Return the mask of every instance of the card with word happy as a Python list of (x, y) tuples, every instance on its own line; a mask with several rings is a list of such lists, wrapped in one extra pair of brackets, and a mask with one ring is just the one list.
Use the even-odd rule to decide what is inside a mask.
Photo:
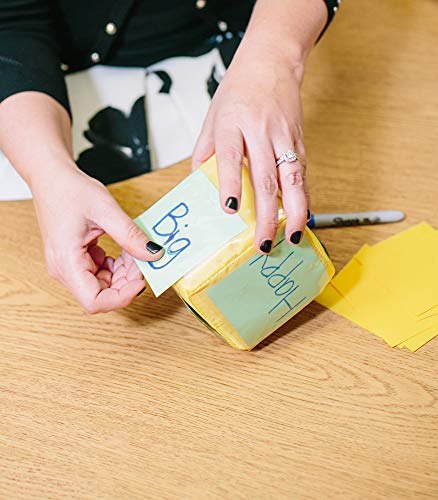
[(286, 322), (319, 295), (334, 275), (334, 267), (316, 236), (307, 227), (301, 243), (297, 246), (290, 245), (284, 238), (285, 215), (280, 205), (278, 233), (271, 253), (267, 256), (259, 254), (254, 247), (254, 238), (256, 221), (253, 194), (246, 164), (242, 173), (242, 198), (239, 212), (233, 215), (225, 214), (219, 204), (219, 187), (215, 156), (191, 174), (137, 219), (135, 223), (153, 240), (165, 247), (165, 255), (157, 262), (136, 261), (155, 294), (159, 295), (171, 286), (191, 311), (211, 330), (235, 348), (249, 351)]

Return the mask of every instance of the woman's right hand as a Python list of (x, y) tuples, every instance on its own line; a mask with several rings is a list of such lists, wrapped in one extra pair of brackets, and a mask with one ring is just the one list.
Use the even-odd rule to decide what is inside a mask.
[[(157, 261), (163, 254), (162, 247), (150, 241), (147, 237), (120, 208), (105, 186), (72, 166), (74, 168), (60, 169), (56, 175), (49, 179), (39, 178), (32, 186), (35, 207), (43, 240), (48, 270), (51, 276), (67, 287), (89, 314), (114, 310), (127, 306), (144, 289), (145, 285), (142, 275), (132, 257), (146, 261)], [(106, 255), (104, 250), (97, 244), (99, 238), (106, 232), (122, 249), (122, 254), (116, 259)]]

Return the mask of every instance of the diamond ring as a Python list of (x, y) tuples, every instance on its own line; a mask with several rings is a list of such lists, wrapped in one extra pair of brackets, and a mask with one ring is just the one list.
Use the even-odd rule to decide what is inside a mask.
[(298, 160), (298, 155), (293, 151), (289, 149), (290, 150), (285, 151), (276, 161), (276, 166), (278, 167), (281, 163), (285, 162), (290, 163), (294, 162)]

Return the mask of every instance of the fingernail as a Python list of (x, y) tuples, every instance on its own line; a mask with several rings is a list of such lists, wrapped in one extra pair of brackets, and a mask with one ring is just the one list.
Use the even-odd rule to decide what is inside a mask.
[(302, 232), (300, 231), (296, 231), (291, 235), (290, 242), (294, 244), (298, 244), (300, 241), (302, 236)]
[(309, 209), (307, 211), (307, 221), (309, 221), (311, 217), (311, 213)]
[(238, 207), (238, 201), (236, 197), (229, 197), (226, 201), (225, 206), (230, 209), (234, 211), (237, 211)]
[(153, 254), (155, 254), (161, 251), (163, 248), (162, 246), (152, 241), (148, 241), (145, 245), (146, 250)]
[(141, 295), (146, 289), (146, 287), (144, 287), (137, 295), (137, 297)]
[(260, 246), (260, 250), (265, 253), (270, 253), (272, 246), (272, 240), (264, 240)]

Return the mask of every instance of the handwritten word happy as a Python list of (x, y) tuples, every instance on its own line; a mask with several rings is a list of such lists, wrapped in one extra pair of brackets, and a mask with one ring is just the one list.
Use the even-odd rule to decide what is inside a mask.
[[(273, 258), (269, 256), (260, 255), (250, 262), (248, 266), (252, 266), (258, 263), (261, 264), (260, 270), (260, 275), (265, 281), (267, 286), (271, 288), (274, 295), (280, 299), (267, 313), (270, 314), (277, 310), (281, 311), (280, 306), (286, 307), (286, 312), (275, 321), (278, 322), (302, 303), (306, 300), (305, 296), (295, 302), (289, 298), (299, 290), (300, 286), (292, 277), (293, 273), (305, 262), (301, 259), (297, 264), (290, 260), (296, 251), (292, 250), (279, 264), (272, 265)], [(285, 240), (283, 239), (275, 245), (275, 248), (282, 244)]]

